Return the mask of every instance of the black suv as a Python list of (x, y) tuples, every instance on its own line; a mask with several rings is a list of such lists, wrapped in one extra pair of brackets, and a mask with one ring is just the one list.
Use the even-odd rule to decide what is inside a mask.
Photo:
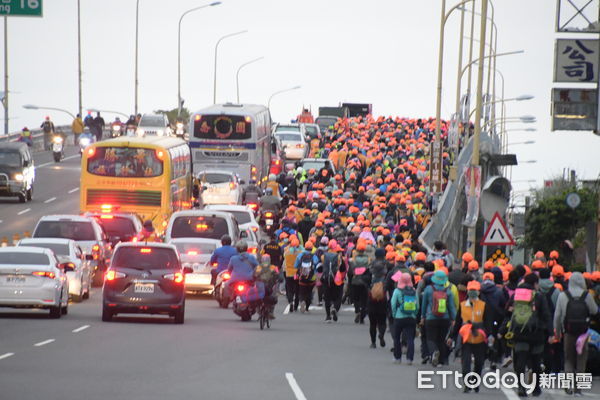
[(185, 274), (191, 272), (190, 268), (183, 269), (175, 246), (161, 243), (126, 243), (120, 242), (114, 250), (110, 268), (106, 272), (103, 289), (103, 302), (102, 321), (110, 321), (116, 313), (126, 313), (165, 314), (173, 317), (176, 324), (184, 324), (185, 302)]

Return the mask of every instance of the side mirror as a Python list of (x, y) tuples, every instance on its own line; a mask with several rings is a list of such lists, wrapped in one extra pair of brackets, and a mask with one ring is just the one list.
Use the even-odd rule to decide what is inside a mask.
[(185, 274), (189, 274), (194, 272), (194, 270), (190, 267), (184, 267), (183, 269), (183, 273)]
[(63, 263), (59, 264), (59, 268), (65, 272), (69, 272), (74, 271), (74, 266), (72, 263), (68, 262), (69, 263)]
[(85, 260), (92, 261), (94, 260), (94, 258), (92, 254), (85, 254)]

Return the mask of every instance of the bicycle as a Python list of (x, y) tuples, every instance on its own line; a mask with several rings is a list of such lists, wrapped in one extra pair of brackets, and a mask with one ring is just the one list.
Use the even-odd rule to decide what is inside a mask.
[(258, 311), (258, 319), (261, 331), (262, 330), (263, 330), (265, 326), (270, 329), (270, 322), (269, 313), (270, 315), (269, 306), (265, 303), (264, 298), (260, 303), (260, 305)]

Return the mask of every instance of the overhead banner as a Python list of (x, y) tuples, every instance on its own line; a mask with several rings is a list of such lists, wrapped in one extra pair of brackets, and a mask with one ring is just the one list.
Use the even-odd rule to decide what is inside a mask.
[(430, 176), (429, 174), (430, 180), (429, 185), (430, 193), (441, 193), (443, 189), (443, 145), (441, 141), (435, 141), (431, 143), (430, 158)]
[(571, 83), (575, 82), (582, 83), (598, 83), (599, 44), (599, 39), (557, 39), (555, 49), (555, 59), (554, 82), (559, 83)]

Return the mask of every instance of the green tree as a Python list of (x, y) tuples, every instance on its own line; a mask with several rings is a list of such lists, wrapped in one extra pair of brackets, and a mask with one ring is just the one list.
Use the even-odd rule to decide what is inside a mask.
[[(179, 109), (175, 108), (171, 110), (155, 110), (154, 113), (160, 114), (164, 114), (168, 117), (169, 123), (173, 124), (175, 123), (177, 119), (178, 110)], [(181, 113), (180, 117), (186, 124), (189, 119), (191, 114), (189, 110), (184, 107), (181, 109)]]
[[(534, 251), (542, 250), (546, 255), (552, 250), (562, 249), (565, 240), (575, 241), (579, 231), (583, 228), (588, 221), (595, 219), (597, 211), (597, 193), (586, 188), (578, 189), (573, 187), (569, 188), (564, 185), (561, 190), (543, 191), (536, 193), (536, 203), (529, 211), (526, 216), (525, 239), (526, 246)], [(566, 203), (566, 196), (574, 191), (581, 197), (581, 204), (575, 209), (570, 208)], [(572, 254), (561, 254), (561, 262), (567, 265), (572, 265)]]

